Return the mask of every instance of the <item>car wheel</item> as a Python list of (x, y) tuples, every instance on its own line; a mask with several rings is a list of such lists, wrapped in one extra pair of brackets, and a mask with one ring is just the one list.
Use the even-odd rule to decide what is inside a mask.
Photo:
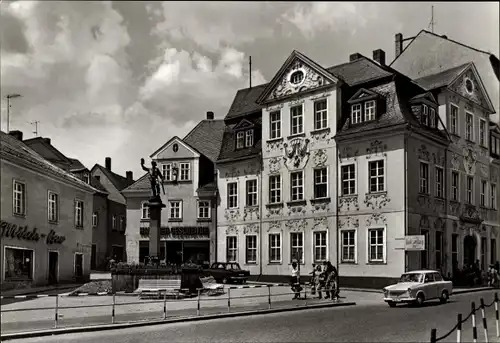
[(449, 295), (447, 291), (445, 290), (444, 290), (441, 295), (440, 300), (441, 303), (443, 304), (447, 302), (449, 298)]
[(223, 285), (224, 284), (227, 284), (228, 283), (228, 279), (224, 277), (222, 280)]
[(421, 293), (417, 296), (416, 304), (419, 306), (422, 306), (424, 304), (425, 300), (425, 296)]
[(392, 301), (390, 301), (386, 302), (388, 303), (389, 307), (392, 307), (390, 308), (396, 307), (396, 303)]

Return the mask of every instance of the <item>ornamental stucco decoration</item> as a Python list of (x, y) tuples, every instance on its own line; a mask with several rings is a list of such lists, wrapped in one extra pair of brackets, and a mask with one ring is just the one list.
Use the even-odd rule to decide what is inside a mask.
[(284, 104), (282, 103), (275, 105), (267, 105), (266, 108), (268, 112), (280, 111), (284, 106)]
[(470, 175), (474, 175), (476, 171), (477, 155), (477, 154), (473, 149), (472, 147), (464, 147), (463, 150), (464, 159), (463, 160), (466, 173)]
[(304, 206), (289, 206), (288, 209), (288, 214), (289, 216), (294, 215), (304, 215), (306, 212), (306, 207)]
[(328, 229), (329, 227), (328, 222), (328, 218), (326, 217), (321, 217), (317, 218), (314, 218), (313, 229)]
[(491, 181), (494, 182), (498, 182), (499, 178), (499, 173), (500, 173), (498, 169), (492, 166), (490, 166)]
[(239, 169), (234, 166), (230, 168), (230, 170), (225, 173), (225, 178), (236, 178), (240, 176), (240, 172)]
[(458, 170), (460, 169), (460, 163), (458, 154), (454, 153), (452, 158), (451, 161), (451, 162), (453, 169)]
[(224, 216), (227, 221), (233, 221), (239, 219), (240, 215), (240, 210), (238, 209), (226, 209), (225, 212)]
[(313, 160), (314, 166), (319, 167), (325, 166), (325, 162), (326, 163), (328, 158), (327, 154), (326, 149), (319, 149), (314, 152)]
[(357, 195), (353, 195), (351, 196), (343, 196), (338, 198), (339, 202), (339, 209), (345, 211), (359, 210), (358, 196)]
[(295, 220), (291, 220), (285, 221), (285, 226), (288, 230), (292, 232), (303, 231), (306, 229), (307, 225), (307, 220), (305, 219), (297, 219)]
[(266, 216), (268, 217), (266, 218), (277, 216), (282, 216), (283, 212), (283, 211), (282, 207), (279, 207), (275, 208), (268, 208), (267, 210), (268, 212)]
[(451, 201), (450, 204), (450, 214), (455, 215), (455, 216), (459, 215), (461, 207), (461, 204), (458, 202)]
[(238, 234), (238, 227), (235, 225), (229, 225), (226, 229), (226, 235), (237, 234)]
[(420, 195), (420, 193), (417, 197), (417, 202), (421, 208), (425, 208), (428, 209), (432, 208), (432, 201), (430, 196), (424, 195)]
[(434, 212), (439, 214), (440, 213), (444, 213), (446, 206), (445, 200), (440, 198), (435, 198), (434, 201), (434, 206), (432, 207), (433, 211)]
[(244, 169), (243, 173), (244, 173), (246, 177), (249, 175), (258, 175), (260, 171), (260, 169), (257, 163), (253, 162), (251, 163), (249, 163)]
[(352, 158), (355, 162), (359, 153), (359, 149), (355, 149), (350, 147), (344, 147), (339, 153), (339, 162), (343, 163), (341, 162), (347, 161)]
[(259, 207), (245, 207), (244, 210), (243, 220), (252, 219), (254, 218), (252, 217), (256, 217), (256, 219), (260, 219)]
[(272, 221), (268, 223), (268, 227), (267, 232), (273, 231), (276, 230), (282, 231), (282, 221)]
[(434, 221), (434, 228), (437, 229), (445, 229), (446, 225), (446, 221), (439, 217)]
[(326, 212), (330, 211), (329, 203), (325, 202), (323, 203), (318, 203), (314, 204), (311, 210), (312, 213), (322, 212)]
[(290, 170), (303, 169), (307, 163), (310, 154), (309, 147), (309, 139), (295, 138), (284, 144), (284, 154), (283, 158), (285, 162), (286, 167)]
[(358, 217), (348, 216), (347, 218), (340, 220), (340, 227), (343, 228), (359, 228), (359, 219)]
[(482, 176), (484, 177), (482, 178), (488, 178), (489, 174), (489, 170), (488, 166), (481, 164), (480, 168)]
[(283, 140), (281, 139), (278, 139), (276, 140), (267, 141), (266, 144), (266, 152), (268, 152), (268, 153), (275, 150), (282, 151), (283, 149)]
[(430, 226), (429, 217), (426, 215), (421, 215), (420, 218), (419, 227), (422, 228), (430, 228)]
[(258, 233), (259, 231), (259, 224), (249, 224), (244, 227), (244, 234)]
[(391, 201), (386, 192), (382, 193), (366, 193), (364, 202), (366, 206), (371, 208), (373, 210), (377, 209), (381, 209), (384, 207)]
[(372, 213), (366, 220), (366, 226), (369, 227), (376, 225), (385, 225), (387, 220), (384, 214), (380, 213)]
[(277, 173), (280, 171), (281, 167), (281, 161), (279, 157), (273, 157), (269, 159), (269, 173)]
[(387, 145), (381, 141), (379, 140), (375, 140), (371, 142), (369, 146), (366, 150), (366, 158), (369, 159), (373, 156), (377, 156), (381, 155), (382, 156), (386, 156)]
[(421, 145), (421, 146), (418, 150), (418, 155), (419, 159), (429, 162), (430, 160), (430, 153), (425, 145)]
[(330, 132), (331, 134), (331, 132), (330, 128), (324, 128), (326, 129), (317, 130), (310, 133), (311, 138), (313, 141), (313, 143), (320, 142), (330, 143), (331, 139)]
[(441, 166), (445, 166), (445, 158), (441, 151), (436, 152), (438, 153), (432, 153), (433, 159), (434, 164)]

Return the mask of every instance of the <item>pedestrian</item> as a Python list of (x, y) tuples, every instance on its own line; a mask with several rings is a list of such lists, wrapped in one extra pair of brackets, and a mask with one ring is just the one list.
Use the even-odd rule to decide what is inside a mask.
[(298, 265), (296, 261), (293, 261), (291, 267), (291, 274), (290, 283), (292, 290), (295, 294), (293, 298), (293, 300), (301, 298), (300, 297), (300, 276), (298, 268)]
[(314, 263), (312, 265), (312, 272), (308, 274), (310, 274), (311, 275), (309, 283), (311, 287), (311, 295), (315, 295), (316, 291), (316, 267)]
[(318, 299), (322, 299), (322, 289), (324, 286), (325, 277), (324, 279), (324, 273), (321, 267), (321, 265), (317, 265), (316, 268), (315, 288), (316, 289), (314, 290), (318, 292)]
[(325, 292), (326, 294), (325, 299), (328, 299), (333, 298), (334, 293), (333, 292), (333, 286), (334, 286), (333, 282), (334, 278), (333, 270), (333, 266), (330, 261), (325, 261), (324, 264), (325, 268), (324, 272), (325, 276), (325, 286), (326, 290)]

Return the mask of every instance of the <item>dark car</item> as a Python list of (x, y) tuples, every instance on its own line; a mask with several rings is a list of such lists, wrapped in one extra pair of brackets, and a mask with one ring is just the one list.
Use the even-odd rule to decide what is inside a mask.
[(213, 276), (216, 281), (222, 283), (237, 282), (241, 283), (245, 283), (250, 275), (249, 271), (241, 269), (239, 264), (234, 262), (214, 262), (209, 269), (204, 270), (204, 274), (208, 276)]

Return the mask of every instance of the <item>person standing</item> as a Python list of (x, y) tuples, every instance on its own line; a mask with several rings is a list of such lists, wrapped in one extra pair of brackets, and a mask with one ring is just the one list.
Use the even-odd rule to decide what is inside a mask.
[(299, 286), (300, 286), (299, 279), (300, 281), (300, 276), (297, 262), (293, 261), (291, 267), (291, 275), (290, 282), (292, 290), (295, 294), (292, 300), (299, 299), (300, 295)]

